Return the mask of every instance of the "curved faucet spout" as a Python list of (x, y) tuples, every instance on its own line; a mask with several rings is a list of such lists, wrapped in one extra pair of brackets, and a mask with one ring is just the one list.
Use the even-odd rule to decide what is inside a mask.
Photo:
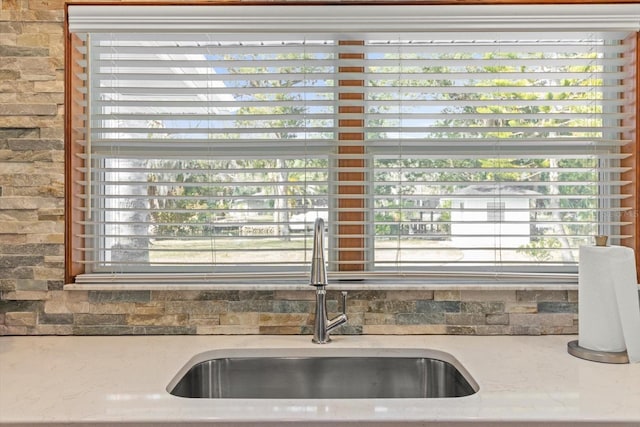
[(324, 222), (322, 218), (317, 218), (315, 222), (310, 277), (310, 285), (316, 286), (316, 301), (313, 342), (320, 344), (331, 342), (330, 331), (343, 324), (347, 321), (346, 308), (346, 304), (347, 292), (342, 292), (342, 314), (331, 320), (327, 318), (326, 297), (326, 290), (327, 280), (326, 265), (324, 255)]
[(324, 255), (324, 222), (322, 218), (317, 218), (315, 222), (311, 264), (310, 279), (310, 285), (315, 286), (325, 286), (327, 283), (326, 265)]

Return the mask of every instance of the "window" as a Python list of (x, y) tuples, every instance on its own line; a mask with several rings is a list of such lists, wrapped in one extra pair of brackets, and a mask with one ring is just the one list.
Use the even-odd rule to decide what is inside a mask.
[[(590, 243), (594, 234), (608, 234), (615, 243), (625, 239), (623, 213), (630, 209), (624, 179), (636, 120), (628, 93), (634, 78), (635, 34), (624, 28), (560, 31), (547, 25), (537, 29), (469, 30), (463, 18), (451, 28), (405, 24), (405, 16), (390, 9), (342, 7), (343, 15), (311, 7), (276, 8), (294, 14), (290, 26), (271, 15), (272, 7), (242, 7), (244, 24), (229, 18), (238, 8), (217, 8), (222, 16), (207, 13), (210, 31), (197, 23), (163, 26), (143, 11), (160, 10), (159, 16), (172, 16), (166, 7), (70, 6), (72, 113), (70, 118), (72, 215), (69, 225), (73, 274), (78, 281), (116, 280), (131, 281), (164, 278), (175, 281), (246, 278), (249, 273), (263, 277), (300, 277), (309, 271), (312, 221), (321, 216), (327, 223), (328, 268), (333, 278), (427, 275), (454, 277), (462, 272), (473, 276), (509, 274), (526, 281), (530, 273), (577, 273), (577, 247)], [(151, 26), (143, 31), (104, 12), (122, 11)], [(345, 16), (351, 25), (336, 30), (330, 16)], [(369, 12), (394, 28), (376, 24)], [(313, 15), (310, 10), (328, 13), (325, 19)], [(300, 28), (307, 18), (310, 31)], [(418, 16), (428, 19), (425, 7)]]

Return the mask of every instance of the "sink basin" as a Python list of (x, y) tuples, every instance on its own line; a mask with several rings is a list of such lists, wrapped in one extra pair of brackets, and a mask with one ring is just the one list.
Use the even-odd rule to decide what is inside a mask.
[(415, 398), (447, 398), (468, 396), (477, 392), (478, 386), (462, 366), (450, 354), (427, 350), (359, 349), (332, 351), (307, 351), (299, 349), (268, 351), (254, 350), (259, 356), (235, 352), (226, 355), (221, 350), (214, 355), (199, 355), (182, 369), (166, 389), (173, 395), (188, 398), (297, 399), (328, 399)]

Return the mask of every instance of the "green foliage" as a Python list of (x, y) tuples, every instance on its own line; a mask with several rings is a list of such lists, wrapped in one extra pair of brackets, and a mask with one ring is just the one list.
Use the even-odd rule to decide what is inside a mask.
[[(485, 53), (484, 59), (495, 60), (495, 64), (480, 67), (471, 53), (442, 53), (433, 59), (454, 64), (457, 59), (464, 65), (374, 66), (369, 71), (385, 73), (386, 77), (368, 82), (369, 87), (390, 87), (390, 92), (373, 92), (366, 98), (378, 107), (369, 107), (368, 113), (377, 115), (366, 123), (375, 129), (365, 135), (369, 141), (392, 140), (395, 126), (402, 125), (400, 119), (385, 119), (384, 114), (403, 108), (375, 101), (443, 101), (437, 112), (447, 117), (421, 123), (432, 139), (455, 140), (475, 139), (493, 144), (498, 141), (528, 144), (537, 139), (598, 136), (598, 132), (576, 131), (579, 127), (599, 127), (602, 121), (584, 117), (601, 113), (600, 92), (579, 89), (600, 84), (597, 65), (579, 66), (566, 65), (564, 71), (582, 71), (585, 76), (583, 80), (550, 77), (542, 64), (547, 60), (570, 60), (574, 54), (520, 53)], [(401, 223), (415, 221), (422, 205), (420, 198), (440, 197), (439, 205), (423, 209), (438, 209), (442, 232), (450, 233), (450, 195), (475, 183), (499, 183), (537, 192), (540, 196), (532, 201), (540, 216), (537, 220), (554, 224), (571, 223), (565, 227), (555, 227), (554, 234), (584, 235), (590, 233), (597, 201), (598, 187), (574, 184), (593, 180), (597, 165), (592, 159), (555, 159), (518, 150), (500, 157), (497, 149), (496, 155), (478, 159), (473, 156), (411, 156), (380, 158), (373, 160), (376, 197), (374, 209), (375, 231), (378, 236), (397, 235)], [(171, 169), (183, 171), (170, 176), (159, 172), (148, 178), (154, 182), (172, 182), (157, 187), (166, 197), (157, 199), (153, 219), (160, 235), (184, 235), (203, 231), (221, 217), (235, 215), (233, 201), (245, 196), (263, 195), (272, 200), (271, 209), (280, 210), (302, 208), (316, 197), (327, 197), (327, 185), (305, 186), (308, 181), (327, 181), (328, 162), (322, 159), (254, 158), (192, 161), (171, 165)], [(236, 101), (249, 101), (236, 111), (235, 128), (246, 130), (255, 140), (281, 144), (300, 138), (304, 128), (318, 129), (334, 124), (329, 119), (307, 119), (309, 94), (302, 89), (306, 86), (333, 85), (333, 81), (259, 77), (273, 72), (269, 60), (283, 62), (305, 58), (304, 54), (288, 53), (268, 57), (251, 54), (229, 54), (226, 59), (259, 64), (251, 67), (228, 67), (227, 73), (248, 78), (238, 79)], [(532, 225), (532, 235), (538, 236), (518, 251), (541, 262), (551, 260), (553, 250), (565, 244), (565, 240), (544, 236), (545, 230)], [(280, 66), (276, 74), (313, 75), (316, 69), (304, 65)], [(537, 77), (461, 78), (454, 74), (474, 73), (490, 75), (505, 73), (530, 73)], [(456, 86), (465, 88), (492, 87), (490, 91), (429, 90)], [(319, 130), (310, 130), (304, 135), (318, 139), (329, 138), (330, 134)], [(424, 89), (399, 95), (393, 92), (395, 87)], [(513, 60), (525, 57), (528, 65), (515, 65)], [(429, 79), (429, 75), (449, 75), (453, 77)], [(158, 169), (168, 169), (167, 161), (160, 161)], [(416, 54), (401, 57), (408, 60), (421, 57)], [(385, 59), (402, 59), (389, 53)], [(589, 104), (574, 102), (588, 99), (594, 101)], [(504, 100), (522, 101), (503, 105)], [(256, 181), (255, 187), (246, 183)]]
[(539, 237), (531, 240), (529, 244), (521, 246), (517, 251), (517, 252), (532, 258), (538, 262), (543, 262), (550, 261), (554, 258), (553, 250), (562, 248), (562, 244), (557, 238), (549, 237)]

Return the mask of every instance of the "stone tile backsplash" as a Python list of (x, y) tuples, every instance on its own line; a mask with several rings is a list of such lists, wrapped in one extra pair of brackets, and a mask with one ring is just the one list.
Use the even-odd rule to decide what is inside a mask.
[[(0, 332), (4, 334), (117, 335), (146, 334), (311, 334), (314, 305), (312, 289), (305, 291), (49, 291), (42, 292), (4, 291), (0, 309)], [(508, 334), (568, 334), (577, 332), (577, 291), (501, 291), (497, 292), (455, 291), (352, 291), (349, 296), (348, 310), (349, 322), (334, 333), (341, 334), (466, 334), (485, 335)], [(328, 306), (331, 313), (337, 312), (339, 292), (328, 290)], [(490, 301), (492, 293), (499, 300)]]

